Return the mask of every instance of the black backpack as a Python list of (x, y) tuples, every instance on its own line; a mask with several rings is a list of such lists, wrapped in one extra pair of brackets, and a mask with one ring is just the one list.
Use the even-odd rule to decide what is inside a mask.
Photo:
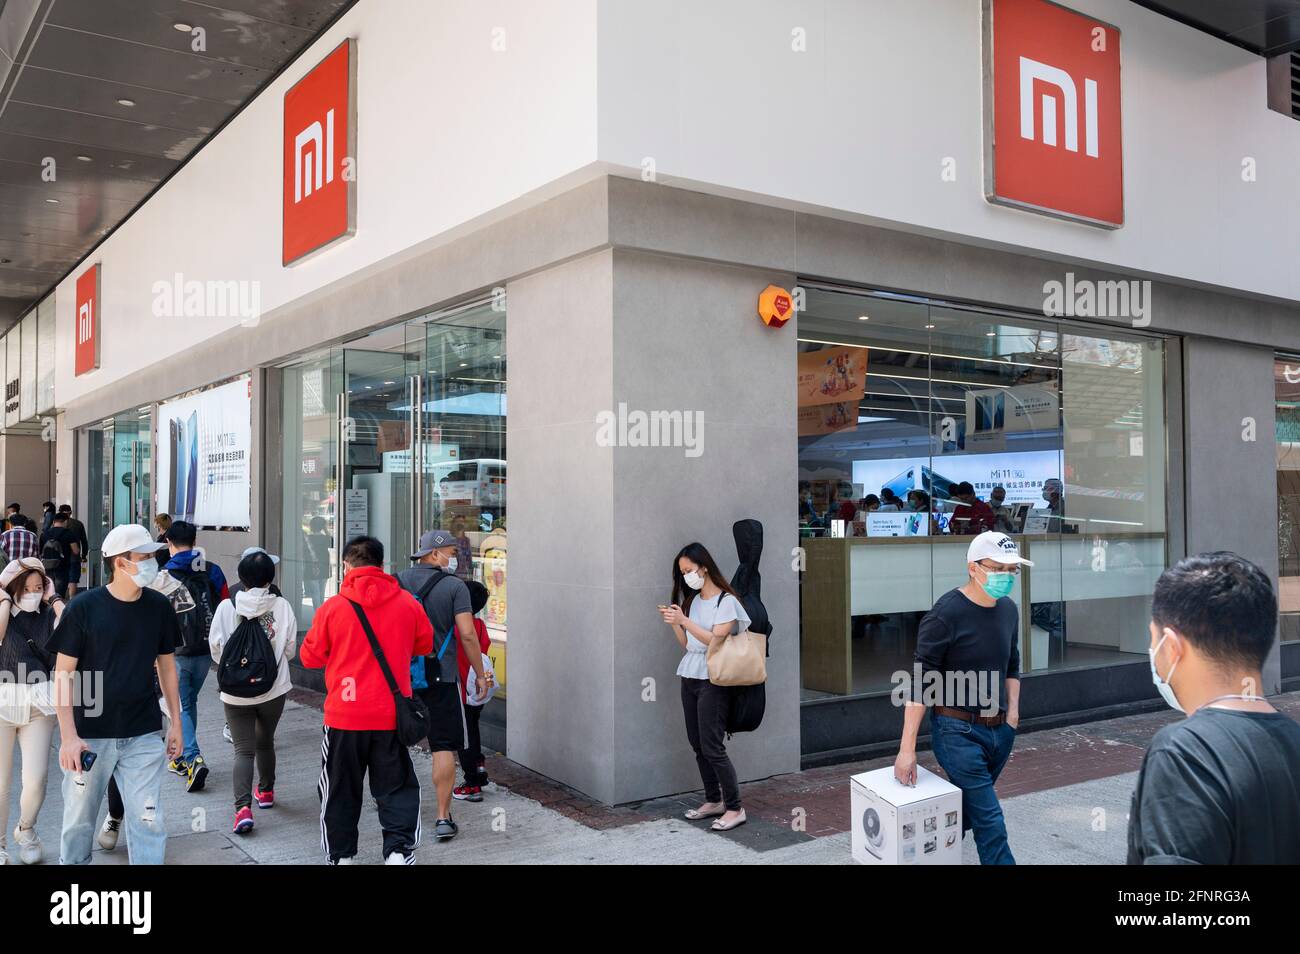
[(65, 561), (64, 551), (60, 543), (56, 539), (47, 538), (41, 550), (41, 561), (47, 573), (55, 573), (61, 570)]
[(182, 584), (171, 595), (173, 609), (176, 613), (181, 638), (177, 648), (183, 650), (182, 655), (196, 655), (207, 651), (208, 641), (217, 602), (215, 587), (207, 573), (182, 570), (168, 570), (173, 579)]
[(273, 615), (268, 613), (256, 618), (237, 617), (238, 625), (223, 649), (218, 669), (218, 691), (240, 698), (251, 698), (265, 693), (274, 685), (278, 672), (278, 665), (271, 637), (274, 625)]

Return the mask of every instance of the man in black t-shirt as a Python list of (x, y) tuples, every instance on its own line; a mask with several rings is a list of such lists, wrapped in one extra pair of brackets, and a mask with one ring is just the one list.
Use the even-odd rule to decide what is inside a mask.
[[(77, 596), (65, 610), (47, 648), (57, 654), (55, 682), (64, 811), (60, 858), (62, 864), (89, 864), (99, 809), (110, 778), (115, 780), (123, 798), (130, 859), (133, 864), (163, 864), (167, 836), (160, 792), (165, 757), (178, 757), (183, 747), (180, 705), (174, 651), (179, 634), (175, 615), (167, 598), (147, 586), (159, 570), (153, 554), (160, 547), (140, 525), (117, 526), (105, 538), (101, 547), (111, 582)], [(155, 667), (170, 718), (165, 746), (160, 734), (161, 716), (154, 686)]]
[[(50, 528), (43, 532), (39, 541), (39, 552), (48, 574), (52, 580), (57, 594), (64, 599), (68, 598), (67, 588), (73, 562), (79, 563), (81, 554), (80, 545), (76, 534), (68, 528), (66, 514), (55, 514)], [(57, 548), (58, 564), (48, 563)]]
[(1153, 682), (1166, 702), (1189, 717), (1158, 732), (1145, 756), (1132, 802), (1128, 835), (1128, 864), (1300, 864), (1300, 725), (1262, 699), (1262, 667), (1276, 637), (1278, 604), (1270, 579), (1260, 568), (1235, 554), (1220, 552), (1189, 557), (1163, 573), (1154, 588), (1150, 653)]
[(962, 790), (962, 832), (972, 829), (981, 864), (1015, 864), (994, 785), (1010, 756), (1019, 720), (1019, 612), (1012, 597), (1021, 565), (1033, 566), (1019, 555), (1015, 542), (1005, 534), (991, 531), (978, 534), (968, 547), (968, 582), (940, 597), (920, 623), (915, 654), (914, 683), (906, 700), (903, 736), (894, 775), (902, 784), (916, 784), (916, 740), (927, 706), (933, 706), (930, 724), (933, 753), (951, 782)]

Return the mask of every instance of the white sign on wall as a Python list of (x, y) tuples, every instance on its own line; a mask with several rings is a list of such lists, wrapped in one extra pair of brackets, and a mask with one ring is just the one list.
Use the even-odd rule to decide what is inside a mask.
[(159, 405), (156, 441), (155, 512), (170, 514), (174, 520), (185, 520), (204, 528), (249, 529), (251, 522), (251, 376), (245, 375), (233, 381)]

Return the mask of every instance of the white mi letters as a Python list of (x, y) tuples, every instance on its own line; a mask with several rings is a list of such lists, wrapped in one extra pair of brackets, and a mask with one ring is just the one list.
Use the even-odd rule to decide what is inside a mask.
[[(1036, 80), (1055, 86), (1059, 91), (1064, 107), (1064, 133), (1066, 150), (1078, 153), (1079, 128), (1077, 87), (1072, 77), (1064, 70), (1021, 56), (1019, 80), (1020, 104), (1020, 134), (1023, 139), (1036, 140), (1034, 97), (1034, 85)], [(1098, 88), (1096, 80), (1084, 79), (1084, 94), (1085, 153), (1094, 158), (1099, 157), (1098, 134)], [(1042, 124), (1042, 142), (1049, 146), (1057, 146), (1057, 96), (1045, 91), (1041, 98)]]
[(335, 113), (331, 108), (326, 115), (326, 124), (323, 133), (320, 120), (314, 122), (296, 135), (294, 160), (295, 204), (334, 180), (334, 147)]

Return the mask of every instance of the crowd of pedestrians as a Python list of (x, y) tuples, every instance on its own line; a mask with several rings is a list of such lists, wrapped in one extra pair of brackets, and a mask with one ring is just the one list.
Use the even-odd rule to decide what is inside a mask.
[[(367, 535), (351, 539), (341, 552), (339, 593), (321, 601), (300, 646), (296, 610), (275, 585), (278, 558), (258, 546), (244, 550), (232, 585), (198, 545), (194, 524), (162, 518), (157, 539), (139, 524), (115, 527), (101, 543), (107, 584), (77, 593), (85, 529), (48, 502), (40, 529), (10, 504), (0, 542), (9, 558), (0, 573), (0, 864), (41, 862), (47, 856), (35, 827), (47, 791), (47, 755), (58, 727), (63, 816), (58, 858), (67, 865), (89, 863), (94, 842), (113, 851), (124, 831), (132, 864), (161, 864), (168, 844), (161, 789), (166, 770), (184, 778), (187, 792), (201, 792), (211, 771), (198, 744), (199, 694), (213, 672), (234, 754), (228, 759), (235, 835), (255, 829), (254, 811), (276, 806), (276, 733), (291, 689), (290, 660), (325, 673), (319, 786), (321, 851), (329, 865), (354, 864), (366, 787), (378, 810), (385, 864), (413, 864), (422, 839), (421, 784), (408, 747), (426, 739), (433, 757), (434, 838), (455, 838), (454, 800), (481, 801), (487, 778), (479, 734), (479, 715), (496, 687), (482, 612), (488, 591), (461, 571), (461, 542), (451, 529), (424, 533), (408, 570), (387, 573), (383, 543)], [(1300, 862), (1300, 727), (1260, 695), (1263, 665), (1276, 637), (1277, 597), (1266, 573), (1234, 553), (1189, 557), (1163, 573), (1154, 589), (1149, 656), (1153, 682), (1162, 698), (1187, 718), (1155, 735), (1137, 780), (1128, 832), (1130, 864)], [(903, 785), (917, 782), (917, 745), (927, 715), (934, 757), (962, 796), (962, 819), (984, 864), (1015, 864), (995, 784), (1014, 747), (1020, 721), (1019, 612), (1011, 597), (1025, 560), (1007, 534), (985, 530), (969, 543), (966, 583), (942, 595), (920, 625), (914, 657), (922, 675), (905, 705), (895, 775)], [(721, 679), (714, 658), (735, 634), (772, 633), (756, 585), (762, 526), (744, 520), (736, 526), (742, 565), (729, 583), (711, 553), (699, 542), (684, 546), (673, 560), (669, 601), (658, 608), (683, 653), (678, 666), (686, 739), (698, 766), (705, 800), (685, 816), (724, 833), (746, 823), (738, 772), (724, 745), (732, 732), (753, 729), (738, 701), (752, 685)], [(950, 697), (968, 672), (992, 675), (991, 699)], [(19, 800), (18, 824), (6, 831), (15, 789)], [(926, 684), (943, 687), (940, 700), (921, 696)], [(15, 753), (22, 755), (21, 779), (14, 780)], [(455, 786), (457, 758), (464, 778)]]

